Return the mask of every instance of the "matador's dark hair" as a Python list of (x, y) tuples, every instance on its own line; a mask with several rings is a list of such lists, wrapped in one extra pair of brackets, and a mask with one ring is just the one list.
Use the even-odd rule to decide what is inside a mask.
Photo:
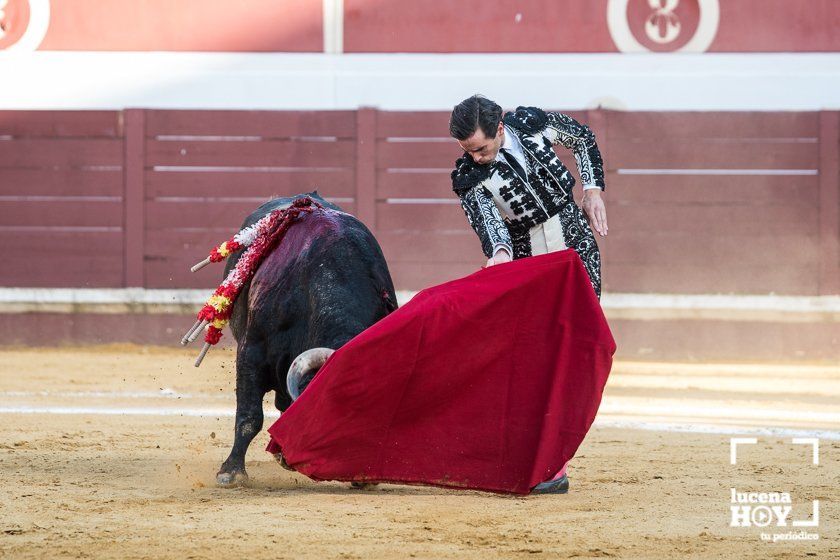
[(502, 117), (502, 108), (496, 103), (479, 94), (475, 94), (456, 105), (452, 111), (449, 124), (451, 136), (458, 140), (465, 140), (473, 135), (479, 127), (487, 138), (495, 138), (499, 123)]

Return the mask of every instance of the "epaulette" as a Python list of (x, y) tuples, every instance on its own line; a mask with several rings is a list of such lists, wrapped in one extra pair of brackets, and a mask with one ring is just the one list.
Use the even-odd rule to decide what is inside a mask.
[(504, 123), (529, 134), (535, 134), (541, 131), (546, 127), (548, 118), (546, 113), (542, 109), (535, 107), (518, 106), (515, 112), (508, 112), (503, 119)]
[(464, 155), (458, 158), (455, 163), (455, 168), (451, 174), (453, 191), (460, 196), (470, 188), (484, 180), (490, 175), (490, 164), (481, 165), (477, 164), (465, 151)]

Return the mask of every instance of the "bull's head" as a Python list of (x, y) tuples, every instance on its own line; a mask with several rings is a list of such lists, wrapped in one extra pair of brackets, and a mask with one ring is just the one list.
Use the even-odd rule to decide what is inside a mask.
[(307, 350), (296, 357), (293, 361), (289, 369), (286, 380), (288, 392), (293, 401), (296, 400), (312, 380), (323, 365), (334, 351), (333, 349), (322, 347)]

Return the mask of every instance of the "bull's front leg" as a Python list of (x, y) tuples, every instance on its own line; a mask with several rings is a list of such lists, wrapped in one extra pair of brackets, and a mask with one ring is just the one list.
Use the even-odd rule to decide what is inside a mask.
[(230, 455), (222, 465), (217, 475), (217, 484), (224, 486), (243, 484), (249, 480), (245, 467), (245, 458), (248, 447), (255, 436), (263, 429), (263, 414), (262, 401), (265, 394), (260, 356), (261, 349), (250, 347), (246, 344), (241, 344), (237, 353), (237, 369), (236, 388), (237, 402), (234, 441)]

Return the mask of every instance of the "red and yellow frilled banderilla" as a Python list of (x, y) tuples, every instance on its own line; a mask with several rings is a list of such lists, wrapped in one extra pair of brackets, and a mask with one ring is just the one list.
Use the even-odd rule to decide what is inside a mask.
[(277, 245), (300, 214), (311, 212), (317, 208), (324, 208), (309, 196), (295, 199), (289, 207), (272, 211), (251, 226), (245, 228), (228, 240), (211, 250), (208, 257), (190, 269), (194, 272), (213, 262), (220, 262), (239, 249), (245, 249), (234, 267), (224, 280), (209, 298), (197, 316), (197, 320), (181, 339), (181, 344), (185, 345), (195, 340), (205, 330), (204, 345), (195, 363), (196, 368), (200, 365), (208, 350), (220, 340), (224, 328), (230, 318), (234, 302), (245, 284), (252, 278), (261, 262)]

